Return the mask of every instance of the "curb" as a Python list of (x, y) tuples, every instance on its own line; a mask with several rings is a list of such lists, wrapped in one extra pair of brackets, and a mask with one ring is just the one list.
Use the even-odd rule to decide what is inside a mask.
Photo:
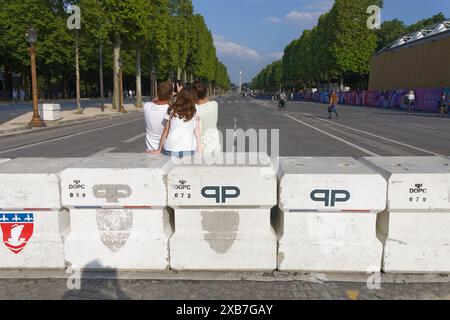
[(6, 138), (26, 135), (32, 133), (48, 131), (53, 129), (73, 126), (79, 124), (92, 122), (100, 120), (114, 119), (123, 116), (137, 114), (143, 112), (140, 110), (131, 110), (124, 114), (122, 113), (103, 115), (102, 114), (91, 117), (87, 117), (78, 119), (61, 121), (62, 122), (55, 123), (43, 128), (32, 128), (28, 126), (24, 127), (20, 127), (12, 129), (6, 130), (0, 130), (0, 138)]
[[(142, 280), (165, 281), (242, 281), (265, 282), (302, 282), (319, 284), (332, 282), (349, 283), (367, 283), (372, 274), (331, 274), (307, 273), (303, 274), (297, 273), (277, 272), (230, 272), (186, 271), (178, 272), (170, 270), (157, 272), (139, 271), (86, 271), (82, 270), (80, 275), (82, 279), (119, 280)], [(39, 270), (35, 269), (9, 270), (4, 270), (0, 271), (0, 279), (67, 279), (80, 270), (71, 270), (70, 268), (66, 270)], [(392, 284), (425, 283), (450, 283), (450, 275), (446, 274), (386, 274), (382, 273), (380, 276), (381, 283)]]

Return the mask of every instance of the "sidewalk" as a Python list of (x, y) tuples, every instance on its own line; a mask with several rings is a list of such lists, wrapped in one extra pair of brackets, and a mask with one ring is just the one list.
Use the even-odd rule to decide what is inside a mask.
[[(85, 121), (90, 121), (99, 119), (124, 116), (127, 113), (120, 113), (116, 110), (112, 109), (112, 104), (105, 104), (105, 110), (103, 113), (100, 107), (91, 107), (83, 108), (83, 114), (77, 114), (75, 110), (66, 110), (60, 112), (62, 119), (57, 121), (46, 121), (47, 128), (32, 128), (28, 125), (32, 118), (33, 112), (29, 112), (0, 125), (0, 137), (23, 134), (47, 129), (69, 124), (72, 124)], [(128, 113), (132, 113), (141, 112), (141, 109), (136, 108), (134, 104), (126, 104), (124, 107)]]

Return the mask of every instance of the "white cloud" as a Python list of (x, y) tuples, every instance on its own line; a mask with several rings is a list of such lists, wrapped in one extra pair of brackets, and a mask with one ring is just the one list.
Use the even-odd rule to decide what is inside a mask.
[(315, 24), (322, 13), (318, 11), (314, 12), (310, 12), (292, 11), (287, 14), (284, 18), (285, 23), (293, 24), (301, 26), (311, 26)]
[(283, 21), (279, 18), (275, 17), (267, 17), (266, 20), (267, 21), (271, 23), (280, 23)]
[(259, 53), (252, 49), (238, 44), (229, 40), (223, 36), (215, 35), (213, 37), (215, 46), (219, 55), (226, 56), (232, 56), (240, 58), (246, 60), (257, 59), (260, 57)]
[(332, 7), (334, 3), (334, 0), (320, 0), (322, 1), (317, 1), (311, 2), (305, 5), (304, 8), (305, 10), (312, 11), (319, 11), (324, 12), (329, 11)]

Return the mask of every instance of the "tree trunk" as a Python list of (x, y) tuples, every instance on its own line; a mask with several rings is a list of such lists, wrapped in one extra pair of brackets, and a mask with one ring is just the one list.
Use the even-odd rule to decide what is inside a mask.
[(136, 51), (136, 107), (138, 108), (142, 108), (142, 91), (141, 72), (141, 50), (139, 47)]
[(343, 91), (344, 89), (344, 77), (342, 74), (340, 77), (340, 90)]
[(180, 67), (178, 67), (177, 70), (177, 79), (175, 80), (181, 80), (181, 71), (182, 71)]
[(77, 109), (77, 113), (80, 114), (82, 113), (81, 108), (80, 88), (80, 80), (79, 61), (79, 50), (78, 35), (78, 31), (76, 34), (76, 46), (75, 50), (76, 62), (76, 91)]
[(114, 51), (113, 56), (114, 62), (113, 81), (114, 85), (113, 100), (113, 109), (117, 109), (119, 108), (120, 100), (120, 95), (124, 93), (118, 92), (120, 91), (119, 76), (120, 71), (119, 68), (119, 60), (120, 56), (121, 42), (119, 36), (116, 36), (116, 38), (114, 44)]
[(99, 87), (101, 103), (101, 111), (104, 112), (104, 88), (103, 69), (103, 45), (101, 44), (99, 48), (100, 61), (99, 80)]

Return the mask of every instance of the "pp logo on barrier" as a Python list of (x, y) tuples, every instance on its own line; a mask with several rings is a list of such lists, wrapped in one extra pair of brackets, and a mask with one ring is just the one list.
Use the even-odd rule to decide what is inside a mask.
[(33, 234), (34, 228), (34, 215), (30, 213), (25, 213), (23, 214), (2, 214), (0, 218), (0, 225), (2, 230), (3, 236), (3, 242), (5, 246), (15, 254), (19, 254), (25, 247)]
[(234, 199), (238, 198), (241, 194), (241, 190), (237, 187), (231, 186), (207, 186), (207, 187), (202, 188), (201, 193), (204, 198), (211, 199), (215, 199), (217, 204), (218, 203), (226, 203), (228, 198), (229, 199)]
[(129, 198), (132, 194), (132, 190), (130, 186), (126, 185), (96, 185), (93, 189), (93, 193), (96, 198), (101, 199), (106, 199), (107, 202), (111, 203), (115, 203), (119, 202), (119, 199), (124, 199)]
[(313, 201), (318, 202), (324, 202), (326, 208), (327, 207), (335, 207), (336, 203), (339, 202), (346, 202), (350, 200), (351, 196), (350, 192), (345, 190), (314, 190), (311, 194), (310, 196)]

